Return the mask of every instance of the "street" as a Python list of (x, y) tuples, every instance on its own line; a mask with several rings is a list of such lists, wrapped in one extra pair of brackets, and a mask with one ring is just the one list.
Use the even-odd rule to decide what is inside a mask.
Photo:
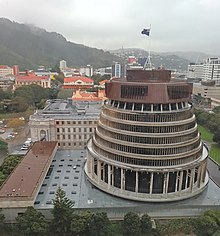
[(0, 134), (0, 139), (8, 143), (8, 151), (0, 151), (0, 165), (1, 165), (5, 157), (9, 154), (16, 153), (14, 152), (19, 152), (21, 151), (21, 147), (28, 136), (29, 138), (29, 127), (27, 123), (26, 126), (22, 127), (21, 126), (18, 130), (18, 134), (12, 139), (10, 140), (7, 140), (8, 135), (13, 132), (13, 129), (10, 128), (6, 129), (6, 132), (2, 134)]

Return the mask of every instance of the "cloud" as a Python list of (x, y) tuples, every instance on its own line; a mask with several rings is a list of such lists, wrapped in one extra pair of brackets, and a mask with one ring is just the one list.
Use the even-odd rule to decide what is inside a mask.
[(220, 50), (218, 26), (220, 19), (220, 1), (216, 0), (156, 0), (152, 1), (148, 0), (92, 0), (94, 1), (86, 0), (34, 0), (30, 1), (26, 0), (1, 0), (0, 15), (20, 23), (29, 23), (44, 28), (48, 31), (53, 31), (61, 33), (70, 41), (94, 47), (106, 49), (114, 49), (123, 47), (136, 47), (148, 49), (149, 39), (140, 34), (142, 28), (151, 26), (151, 46), (153, 51), (202, 51), (216, 54), (220, 54)]

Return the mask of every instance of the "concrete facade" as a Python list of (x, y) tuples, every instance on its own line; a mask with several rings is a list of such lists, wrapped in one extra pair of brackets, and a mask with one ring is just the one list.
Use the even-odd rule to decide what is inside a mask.
[[(102, 190), (117, 196), (134, 200), (155, 202), (179, 200), (195, 196), (206, 188), (208, 181), (207, 163), (208, 153), (207, 149), (202, 144), (191, 105), (189, 104), (193, 85), (182, 81), (170, 81), (169, 71), (143, 71), (128, 71), (127, 79), (110, 81), (106, 88), (106, 96), (109, 98), (105, 102), (102, 108), (99, 121), (93, 137), (88, 144), (88, 153), (85, 171), (91, 183)], [(160, 91), (159, 95), (156, 91)]]

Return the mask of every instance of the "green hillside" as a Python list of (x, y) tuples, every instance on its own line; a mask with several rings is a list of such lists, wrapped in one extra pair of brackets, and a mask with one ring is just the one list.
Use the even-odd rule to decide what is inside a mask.
[(44, 65), (48, 67), (52, 67), (63, 59), (67, 61), (68, 66), (84, 66), (89, 64), (96, 68), (98, 67), (102, 67), (111, 65), (113, 61), (120, 61), (120, 58), (107, 52), (95, 48), (91, 48), (83, 45), (73, 43), (68, 41), (60, 34), (53, 32), (47, 32), (46, 30), (30, 25), (19, 24), (4, 18), (0, 18), (0, 64), (6, 64), (10, 66), (17, 64), (24, 68), (33, 69), (40, 65)]

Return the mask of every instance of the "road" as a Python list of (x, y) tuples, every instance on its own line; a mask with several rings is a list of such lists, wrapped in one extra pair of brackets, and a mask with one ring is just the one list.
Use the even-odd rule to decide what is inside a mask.
[(211, 180), (212, 179), (220, 188), (220, 166), (215, 162), (211, 159), (209, 157), (208, 162), (208, 168)]
[(27, 126), (21, 127), (18, 129), (18, 133), (19, 134), (15, 135), (15, 138), (11, 140), (6, 140), (7, 136), (12, 132), (13, 132), (13, 129), (8, 128), (4, 134), (0, 134), (0, 139), (8, 143), (8, 150), (6, 151), (0, 151), (0, 165), (1, 165), (5, 157), (9, 154), (11, 154), (15, 152), (16, 151), (20, 151), (21, 147), (26, 139), (30, 136), (29, 131), (30, 133), (28, 124), (25, 125)]

